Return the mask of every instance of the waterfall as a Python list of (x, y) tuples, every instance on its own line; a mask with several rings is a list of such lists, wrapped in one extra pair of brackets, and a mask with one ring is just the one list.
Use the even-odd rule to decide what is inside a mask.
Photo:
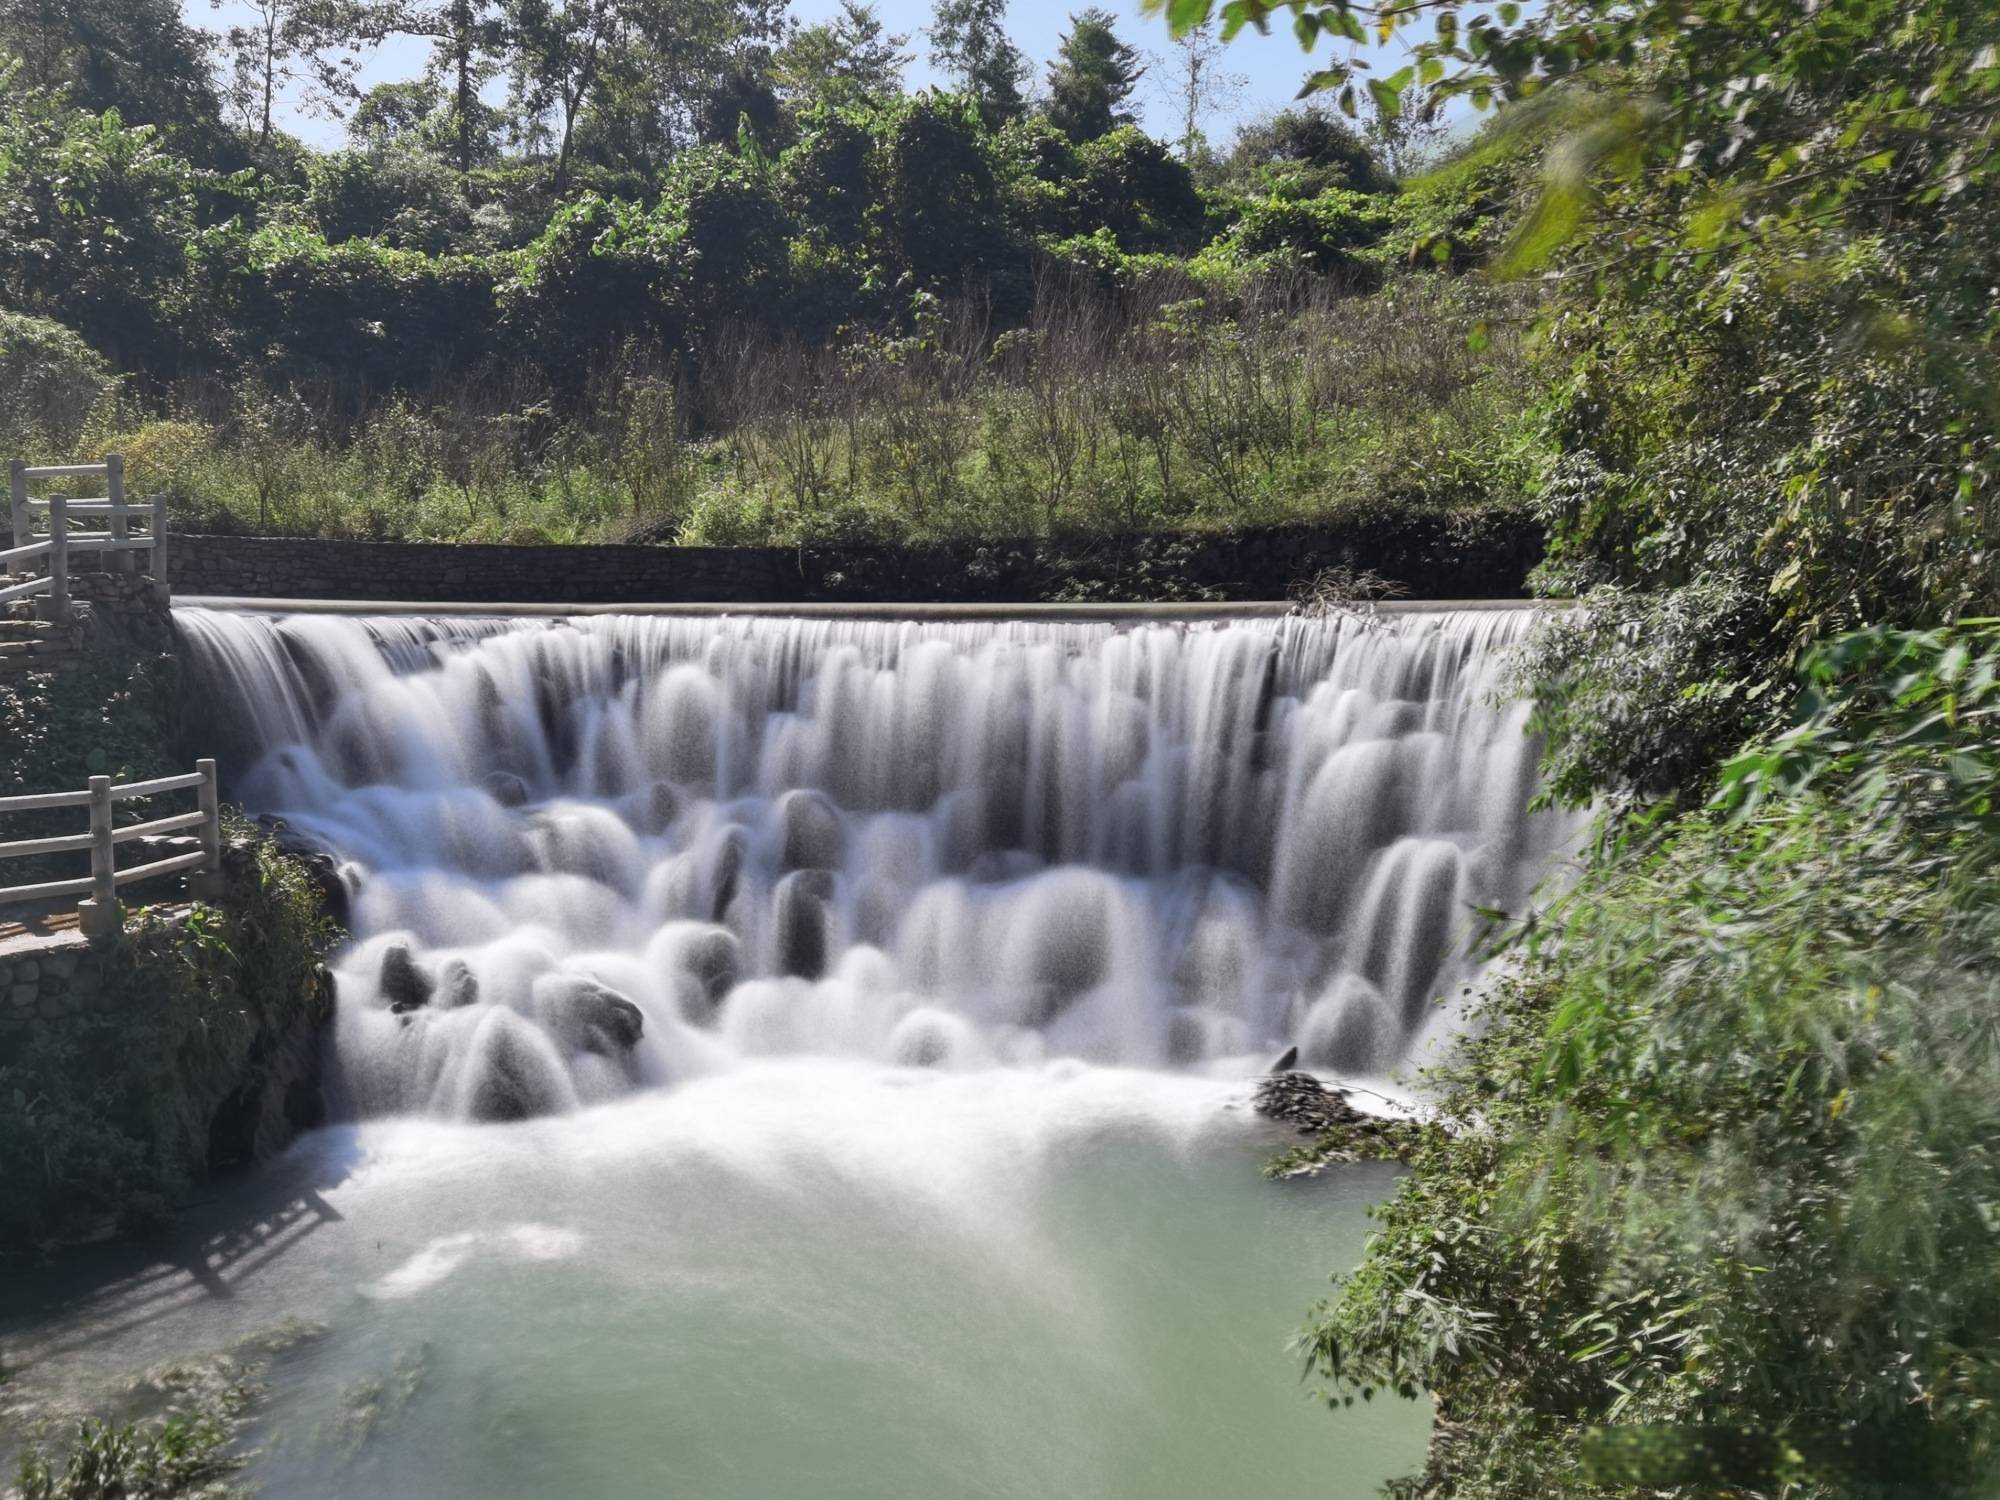
[(486, 1120), (540, 1114), (717, 1071), (753, 1055), (838, 1054), (899, 1066), (966, 1069), (1058, 1060), (1241, 1075), (1295, 1044), (1304, 1066), (1349, 1076), (1384, 1074), (1451, 1019), (1435, 1002), (1475, 977), (1466, 947), (1476, 908), (1518, 906), (1574, 832), (1570, 819), (1528, 812), (1536, 767), (1523, 704), (1499, 702), (1505, 652), (1531, 618), (1512, 610), (1178, 623), (945, 622), (653, 616), (457, 620), (280, 615), (187, 608), (175, 612), (187, 672), (229, 759), (231, 796), (335, 853), (351, 895), (352, 940), (337, 956), (336, 1076), (342, 1104), (356, 1115), (420, 1112)]

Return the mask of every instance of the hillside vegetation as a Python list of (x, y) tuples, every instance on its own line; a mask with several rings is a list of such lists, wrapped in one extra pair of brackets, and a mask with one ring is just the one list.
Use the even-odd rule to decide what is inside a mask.
[[(1465, 1054), (1425, 1082), (1439, 1114), (1361, 1267), (1314, 1316), (1301, 1344), (1332, 1398), (1429, 1394), (1440, 1418), (1428, 1465), (1400, 1493), (1468, 1497), (1985, 1495), (2000, 1484), (2000, 1222), (1993, 1214), (2000, 938), (1994, 927), (2000, 491), (2000, 12), (1946, 0), (1728, 0), (1598, 5), (1427, 9), (1402, 74), (1370, 80), (1334, 61), (1320, 80), (1333, 97), (1403, 104), (1418, 87), (1503, 107), (1569, 102), (1533, 196), (1488, 258), (1488, 274), (1536, 280), (1539, 449), (1532, 485), (1552, 543), (1542, 582), (1583, 606), (1548, 617), (1516, 671), (1546, 736), (1547, 795), (1604, 810), (1573, 889), (1535, 912), (1504, 914), (1488, 939), (1510, 955)], [(1413, 7), (1275, 7), (1303, 33), (1402, 30)], [(1247, 0), (1221, 11), (1236, 26), (1265, 9)]]
[[(216, 75), (215, 39), (185, 27), (167, 0), (130, 9), (95, 0), (82, 7), (0, 9), (0, 51), (18, 57), (0, 91), (0, 398), (13, 451), (48, 460), (124, 451), (139, 490), (171, 492), (187, 529), (393, 539), (807, 543), (1232, 527), (1342, 516), (1375, 506), (1437, 510), (1519, 504), (1534, 482), (1538, 395), (1521, 346), (1531, 298), (1461, 274), (1495, 241), (1547, 130), (1492, 131), (1429, 175), (1408, 175), (1438, 133), (1306, 106), (1277, 113), (1218, 153), (1197, 128), (1170, 144), (1141, 132), (1126, 109), (1141, 66), (1097, 12), (1079, 14), (1036, 103), (967, 63), (955, 93), (904, 93), (894, 38), (858, 3), (823, 27), (786, 26), (756, 4), (445, 7), (432, 74), (343, 100), (350, 145), (313, 152), (265, 122), (262, 53)], [(380, 6), (278, 8), (299, 79), (417, 18)], [(480, 76), (510, 78), (517, 120), (449, 87), (466, 47)], [(569, 74), (536, 26), (599, 48), (595, 72)], [(106, 35), (147, 64), (143, 80), (109, 67)], [(960, 21), (993, 32), (997, 6)], [(572, 120), (556, 86), (582, 88)]]

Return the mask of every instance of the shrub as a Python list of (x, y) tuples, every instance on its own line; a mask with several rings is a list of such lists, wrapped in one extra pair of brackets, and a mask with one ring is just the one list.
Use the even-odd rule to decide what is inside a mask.
[(1528, 930), (1525, 964), (1486, 1005), (1484, 1034), (1438, 1079), (1440, 1111), (1359, 1270), (1316, 1316), (1306, 1343), (1337, 1394), (1434, 1392), (1441, 1436), (1418, 1487), (1472, 1497), (1585, 1496), (1680, 1487), (1829, 1497), (1988, 1484), (2000, 1450), (1993, 1414), (2000, 1389), (2000, 1266), (1986, 1206), (2000, 1190), (2000, 1047), (1995, 1046), (1995, 761), (1983, 723), (2000, 691), (2000, 633), (1874, 631), (1812, 654), (1800, 729), (1753, 744), (1726, 769), (1713, 811), (1669, 821), (1623, 821), (1582, 884)]
[(413, 146), (385, 146), (372, 149), (337, 152), (310, 160), (304, 212), (329, 244), (355, 239), (377, 239), (395, 248), (439, 254), (466, 244), (473, 231), (472, 209), (458, 173), (427, 150)]
[(1252, 257), (1284, 252), (1317, 274), (1333, 277), (1349, 287), (1364, 289), (1377, 279), (1372, 265), (1358, 253), (1379, 243), (1391, 221), (1382, 201), (1335, 188), (1308, 200), (1266, 199), (1245, 204), (1228, 237), (1234, 250)]
[(51, 320), (0, 309), (0, 449), (13, 456), (67, 457), (72, 453), (98, 403), (115, 388), (115, 380), (105, 361), (75, 332)]

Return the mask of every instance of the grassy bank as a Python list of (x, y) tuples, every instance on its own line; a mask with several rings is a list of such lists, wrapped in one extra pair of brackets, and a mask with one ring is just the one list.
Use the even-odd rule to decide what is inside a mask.
[(73, 448), (124, 452), (135, 490), (172, 494), (180, 529), (235, 534), (497, 542), (675, 541), (690, 544), (796, 545), (867, 541), (920, 545), (971, 538), (1122, 535), (1335, 520), (1384, 507), (1434, 513), (1519, 504), (1533, 481), (1534, 393), (1520, 341), (1523, 302), (1468, 281), (1414, 275), (1366, 298), (1342, 295), (1324, 282), (1253, 281), (1213, 296), (1180, 273), (1162, 272), (1125, 296), (1047, 288), (1021, 328), (998, 329), (968, 305), (925, 304), (907, 337), (817, 343), (744, 331), (688, 365), (661, 367), (632, 347), (600, 369), (583, 400), (565, 404), (527, 378), (389, 396), (348, 419), (312, 409), (304, 395), (253, 384), (220, 406), (185, 393), (156, 418), (109, 399)]

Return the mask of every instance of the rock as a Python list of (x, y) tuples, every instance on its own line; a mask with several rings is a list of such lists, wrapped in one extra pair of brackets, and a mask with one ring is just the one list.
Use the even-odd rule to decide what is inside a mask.
[(642, 832), (656, 836), (665, 834), (680, 815), (683, 805), (681, 794), (670, 782), (653, 782), (647, 790), (637, 795), (633, 809), (633, 816)]
[(436, 989), (436, 981), (415, 962), (408, 945), (398, 944), (389, 948), (383, 958), (378, 979), (379, 990), (392, 1011), (402, 1015), (427, 1005)]
[(516, 1121), (554, 1112), (562, 1106), (562, 1092), (549, 1075), (549, 1063), (516, 1029), (517, 1023), (494, 1026), (482, 1039), (479, 1055), (477, 1080), (465, 1104), (466, 1113), (474, 1120), (489, 1122)]
[(1273, 1064), (1268, 1072), (1273, 1075), (1282, 1074), (1290, 1071), (1295, 1068), (1299, 1055), (1299, 1048), (1294, 1045), (1287, 1048)]
[(1200, 1062), (1207, 1054), (1209, 1032), (1205, 1017), (1192, 1008), (1181, 1007), (1174, 1010), (1169, 1017), (1166, 1042), (1168, 1061), (1174, 1066), (1187, 1066)]
[(844, 828), (840, 812), (823, 793), (806, 788), (787, 792), (777, 800), (776, 811), (781, 831), (781, 864), (786, 871), (809, 869), (831, 870), (839, 865), (844, 839)]
[(1328, 1087), (1309, 1074), (1294, 1071), (1269, 1074), (1259, 1082), (1254, 1097), (1254, 1107), (1260, 1115), (1296, 1126), (1302, 1135), (1315, 1135), (1376, 1122), (1352, 1106), (1345, 1092)]
[(524, 778), (512, 772), (496, 770), (483, 777), (480, 783), (481, 789), (503, 807), (514, 808), (521, 807), (531, 800), (530, 790)]
[(331, 850), (273, 815), (263, 814), (256, 820), (281, 853), (303, 865), (308, 877), (319, 893), (329, 916), (344, 929), (351, 928), (351, 895), (340, 872), (339, 862)]
[(714, 897), (708, 920), (725, 925), (730, 907), (736, 898), (744, 859), (745, 838), (741, 829), (733, 827), (728, 830), (715, 849), (711, 866)]
[(1385, 999), (1366, 979), (1344, 974), (1330, 987), (1329, 992), (1311, 1007), (1298, 1031), (1301, 1058), (1310, 1067), (1347, 1075), (1371, 1072), (1393, 1057), (1403, 1030)]
[(780, 971), (811, 980), (824, 976), (829, 952), (830, 902), (833, 895), (833, 878), (827, 870), (798, 870), (780, 880), (774, 898)]
[(462, 959), (455, 958), (446, 962), (440, 970), (434, 1002), (437, 1009), (455, 1009), (478, 1004), (480, 997), (478, 978)]
[(607, 1056), (632, 1049), (643, 1035), (644, 1014), (634, 1002), (619, 992), (590, 979), (575, 975), (546, 975), (534, 983), (535, 996), (552, 1034), (569, 1049)]
[(891, 1058), (896, 1067), (937, 1068), (949, 1065), (966, 1040), (969, 1029), (961, 1018), (926, 1007), (911, 1012), (901, 1020), (891, 1033), (888, 1044)]
[(684, 971), (699, 983), (710, 1012), (719, 1006), (741, 977), (741, 946), (735, 936), (726, 930), (717, 929), (698, 934), (687, 942), (680, 955)]

